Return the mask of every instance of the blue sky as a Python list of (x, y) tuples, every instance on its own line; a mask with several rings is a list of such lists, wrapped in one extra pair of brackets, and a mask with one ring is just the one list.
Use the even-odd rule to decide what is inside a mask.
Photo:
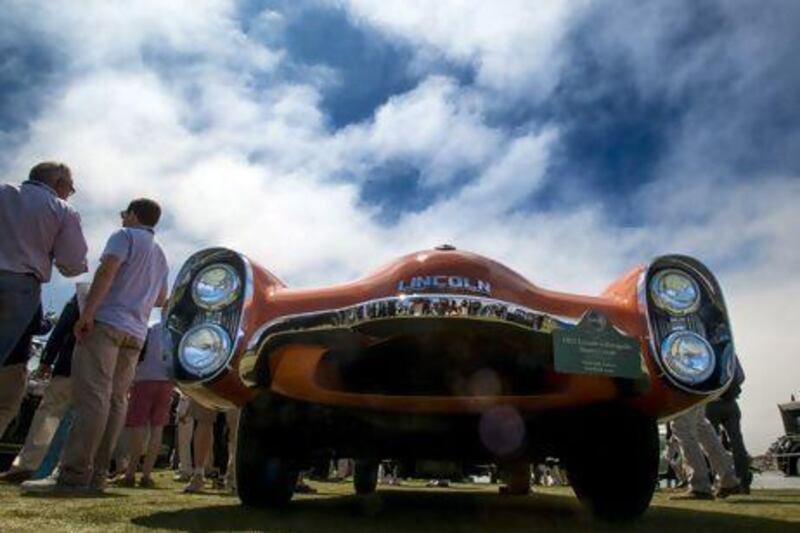
[[(427, 2), (422, 0), (188, 1), (119, 4), (0, 0), (0, 170), (5, 181), (21, 181), (34, 161), (59, 158), (74, 167), (79, 193), (73, 201), (83, 216), (94, 262), (117, 219), (115, 214), (132, 196), (149, 195), (161, 200), (167, 214), (159, 232), (174, 271), (198, 247), (221, 244), (243, 251), (298, 287), (348, 281), (399, 255), (445, 242), (495, 257), (544, 287), (593, 293), (633, 266), (661, 253), (680, 252), (697, 256), (717, 271), (727, 294), (748, 379), (744, 401), (745, 429), (759, 452), (780, 432), (774, 405), (798, 389), (796, 356), (799, 285), (800, 183), (800, 69), (798, 64), (800, 4), (791, 0), (687, 0), (670, 2), (475, 0)], [(45, 301), (57, 307), (71, 292), (71, 282), (56, 278), (46, 292)]]

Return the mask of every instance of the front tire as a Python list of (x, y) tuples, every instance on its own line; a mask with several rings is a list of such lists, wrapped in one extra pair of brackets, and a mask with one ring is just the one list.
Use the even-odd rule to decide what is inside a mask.
[(655, 419), (630, 411), (612, 408), (594, 411), (581, 420), (582, 431), (573, 433), (567, 463), (567, 475), (576, 495), (598, 519), (611, 521), (625, 521), (638, 517), (648, 508), (658, 480), (659, 446), (657, 423)]
[(298, 477), (296, 462), (271, 450), (265, 437), (269, 432), (259, 424), (253, 406), (249, 405), (242, 409), (239, 426), (236, 463), (237, 485), (239, 497), (243, 505), (261, 508), (278, 508), (286, 506), (293, 496)]
[(353, 477), (355, 492), (360, 495), (375, 493), (377, 487), (379, 462), (375, 460), (355, 460), (354, 471)]

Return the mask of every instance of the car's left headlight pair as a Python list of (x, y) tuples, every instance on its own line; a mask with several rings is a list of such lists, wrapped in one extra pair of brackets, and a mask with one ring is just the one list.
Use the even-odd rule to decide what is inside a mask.
[(231, 349), (231, 339), (228, 333), (221, 327), (215, 324), (200, 324), (192, 328), (183, 336), (178, 349), (178, 357), (183, 367), (193, 374), (199, 377), (207, 377), (221, 368), (225, 363)]
[[(178, 358), (185, 370), (198, 377), (207, 377), (215, 373), (226, 363), (232, 347), (231, 335), (224, 328), (213, 322), (197, 324), (183, 335), (178, 350)], [(197, 306), (206, 311), (219, 311), (236, 301), (241, 291), (241, 279), (235, 269), (229, 264), (219, 263), (207, 266), (198, 273), (192, 283), (191, 291), (192, 299)]]
[(195, 303), (204, 310), (215, 311), (233, 303), (240, 294), (241, 280), (237, 272), (231, 265), (221, 263), (207, 266), (198, 273), (192, 284), (192, 297)]

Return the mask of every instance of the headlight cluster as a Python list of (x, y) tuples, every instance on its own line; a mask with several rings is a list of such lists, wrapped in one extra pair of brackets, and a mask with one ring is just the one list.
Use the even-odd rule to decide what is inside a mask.
[(710, 377), (714, 370), (716, 365), (713, 349), (703, 337), (696, 333), (684, 330), (680, 330), (672, 333), (666, 337), (662, 343), (661, 350), (662, 360), (672, 374), (683, 382), (691, 385), (701, 383)]
[(206, 267), (197, 274), (192, 286), (192, 296), (195, 303), (200, 307), (206, 310), (213, 311), (218, 310), (230, 304), (238, 297), (241, 284), (239, 276), (232, 266), (225, 264), (215, 264)]
[[(209, 317), (202, 322), (187, 330), (181, 339), (178, 350), (178, 359), (185, 370), (196, 377), (203, 378), (211, 376), (226, 364), (232, 348), (231, 334), (213, 319)], [(208, 312), (220, 311), (235, 302), (240, 295), (242, 286), (241, 278), (233, 266), (226, 263), (216, 263), (205, 267), (196, 274), (191, 286), (191, 296), (194, 303), (202, 310)]]
[(696, 312), (701, 302), (701, 295), (699, 287), (694, 279), (680, 270), (672, 269), (666, 269), (658, 272), (652, 277), (650, 284), (650, 293), (656, 306), (674, 316), (683, 316)]
[(183, 337), (179, 345), (178, 354), (179, 359), (184, 368), (199, 377), (205, 377), (215, 372), (224, 365), (231, 348), (231, 340), (229, 334), (221, 327), (215, 324), (201, 324), (190, 329)]

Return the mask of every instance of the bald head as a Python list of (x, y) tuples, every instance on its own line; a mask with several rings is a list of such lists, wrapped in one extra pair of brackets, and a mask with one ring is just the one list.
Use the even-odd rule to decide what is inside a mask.
[(73, 181), (69, 167), (63, 163), (49, 161), (36, 164), (30, 171), (28, 180), (43, 183), (54, 189), (60, 198), (65, 200), (75, 192)]

